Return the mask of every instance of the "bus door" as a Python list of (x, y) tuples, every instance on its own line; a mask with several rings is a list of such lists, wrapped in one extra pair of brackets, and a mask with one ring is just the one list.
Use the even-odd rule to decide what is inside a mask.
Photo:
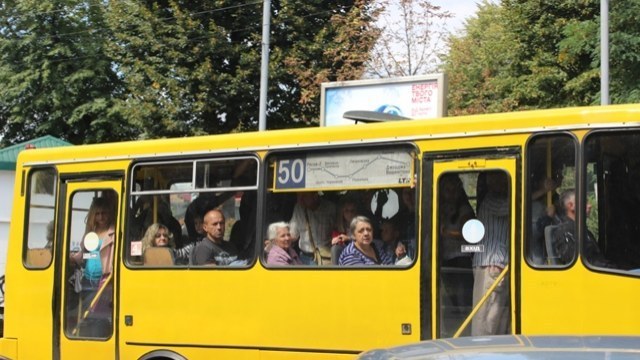
[(95, 359), (116, 359), (116, 339), (114, 326), (116, 303), (114, 295), (116, 269), (115, 262), (118, 252), (120, 198), (122, 187), (122, 178), (116, 174), (116, 178), (104, 179), (63, 179), (61, 189), (62, 209), (59, 221), (64, 229), (62, 249), (60, 253), (60, 267), (56, 298), (59, 299), (55, 313), (58, 317), (54, 323), (54, 358), (72, 358), (85, 357)]
[(434, 262), (432, 266), (432, 287), (433, 326), (436, 338), (512, 333), (514, 328), (514, 299), (511, 292), (513, 285), (512, 246), (514, 242), (514, 220), (516, 165), (516, 158), (472, 158), (460, 160), (435, 160), (433, 168), (433, 216)]

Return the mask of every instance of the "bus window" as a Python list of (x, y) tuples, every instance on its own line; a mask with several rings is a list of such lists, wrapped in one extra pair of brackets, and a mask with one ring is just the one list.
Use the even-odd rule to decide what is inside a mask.
[(555, 135), (534, 136), (527, 145), (527, 157), (528, 161), (527, 174), (527, 207), (529, 216), (527, 217), (526, 258), (533, 266), (558, 266), (567, 265), (575, 259), (575, 250), (567, 249), (560, 239), (561, 225), (566, 219), (560, 200), (560, 194), (569, 189), (574, 189), (576, 185), (575, 142), (572, 136), (565, 134), (553, 134)]
[(584, 168), (586, 192), (582, 209), (584, 213), (582, 225), (586, 227), (582, 237), (581, 253), (584, 262), (589, 266), (600, 268), (610, 268), (638, 273), (640, 266), (640, 242), (637, 237), (640, 232), (640, 173), (640, 132), (636, 131), (626, 132), (596, 132), (588, 135), (585, 143), (586, 149)]
[[(204, 220), (207, 213), (212, 210), (218, 210), (223, 219), (219, 242), (215, 246), (208, 243), (202, 243), (210, 248), (231, 248), (235, 260), (234, 265), (248, 264), (253, 261), (255, 244), (255, 227), (258, 161), (254, 157), (238, 157), (230, 159), (211, 159), (185, 160), (170, 162), (139, 163), (133, 167), (132, 184), (133, 191), (129, 200), (129, 222), (127, 239), (128, 243), (127, 258), (130, 264), (150, 266), (173, 266), (202, 265), (199, 258), (195, 258), (196, 254), (206, 250), (197, 250), (199, 242), (207, 237)], [(153, 247), (166, 247), (169, 251), (145, 251)], [(207, 259), (212, 265), (216, 260)]]
[(57, 179), (56, 169), (50, 168), (45, 169), (38, 169), (31, 172), (29, 178), (29, 192), (27, 212), (28, 212), (28, 226), (26, 234), (27, 238), (26, 245), (27, 245), (26, 252), (24, 256), (25, 266), (29, 268), (44, 268), (48, 267), (52, 259), (52, 249), (54, 245), (54, 230), (55, 206)]
[[(263, 234), (265, 245), (263, 260), (267, 266), (294, 265), (409, 265), (415, 260), (417, 231), (416, 225), (415, 156), (410, 148), (381, 148), (366, 151), (359, 149), (280, 154), (268, 157), (267, 192), (266, 208), (276, 210), (267, 214)], [(283, 245), (271, 237), (277, 235), (276, 231), (269, 231), (269, 224), (280, 224), (286, 223), (292, 239)], [(351, 230), (359, 222), (366, 222), (371, 229), (371, 234), (359, 239)], [(367, 244), (361, 248), (359, 241)]]

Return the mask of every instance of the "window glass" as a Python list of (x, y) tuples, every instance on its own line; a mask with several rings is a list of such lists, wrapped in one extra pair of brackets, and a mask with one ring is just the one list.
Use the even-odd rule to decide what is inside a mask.
[(376, 148), (370, 149), (338, 150), (281, 154), (268, 157), (268, 188), (263, 236), (266, 241), (262, 259), (267, 266), (308, 265), (366, 266), (371, 265), (409, 265), (415, 260), (417, 229), (416, 223), (415, 156), (411, 148)]
[(29, 197), (27, 210), (28, 216), (27, 241), (27, 245), (25, 257), (25, 265), (29, 268), (44, 268), (48, 267), (52, 259), (52, 249), (54, 245), (55, 229), (55, 207), (57, 184), (57, 175), (55, 169), (51, 168), (45, 169), (38, 169), (31, 172), (29, 178)]
[(68, 214), (69, 231), (68, 236), (67, 258), (70, 265), (65, 268), (66, 274), (64, 278), (69, 280), (64, 296), (64, 323), (66, 336), (70, 338), (109, 338), (113, 330), (113, 270), (116, 238), (115, 228), (117, 201), (117, 195), (114, 190), (102, 190), (80, 191), (72, 194)]
[(585, 141), (585, 203), (584, 209), (585, 229), (581, 249), (584, 263), (594, 267), (614, 269), (640, 273), (640, 241), (637, 236), (640, 231), (640, 153), (640, 132), (636, 131), (626, 132), (598, 132), (590, 134)]
[(255, 250), (255, 234), (258, 162), (254, 157), (227, 158), (158, 163), (141, 163), (134, 166), (132, 178), (132, 191), (129, 203), (128, 242), (127, 258), (130, 264), (148, 266), (209, 266), (213, 265), (236, 266), (248, 265), (253, 261)]
[[(535, 266), (558, 266), (567, 265), (573, 261), (576, 255), (576, 248), (571, 245), (572, 237), (575, 231), (573, 204), (567, 194), (576, 188), (575, 142), (571, 136), (566, 134), (535, 136), (527, 145), (527, 208), (529, 216), (527, 217), (526, 256), (528, 261)], [(568, 205), (571, 209), (569, 213), (565, 209)], [(563, 202), (563, 193), (567, 202)]]

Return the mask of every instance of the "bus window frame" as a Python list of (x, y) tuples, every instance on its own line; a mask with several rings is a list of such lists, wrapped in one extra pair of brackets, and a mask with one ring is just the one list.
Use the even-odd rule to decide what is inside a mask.
[[(124, 216), (125, 229), (123, 233), (123, 242), (122, 254), (124, 267), (131, 270), (208, 270), (246, 270), (252, 268), (259, 256), (257, 251), (252, 259), (248, 259), (246, 265), (230, 266), (203, 266), (175, 264), (171, 266), (145, 266), (131, 260), (135, 257), (130, 255), (131, 243), (135, 240), (130, 237), (128, 229), (132, 228), (133, 220), (132, 210), (138, 198), (142, 196), (165, 196), (183, 193), (198, 194), (215, 193), (225, 193), (241, 191), (254, 191), (259, 194), (261, 183), (262, 158), (259, 153), (242, 151), (236, 154), (230, 153), (191, 155), (185, 156), (148, 159), (134, 159), (127, 170), (128, 181), (126, 182), (125, 198), (124, 202), (126, 208)], [(207, 187), (197, 187), (197, 170), (198, 164), (217, 161), (244, 160), (248, 159), (255, 160), (255, 166), (256, 180), (255, 185), (247, 186)], [(192, 164), (191, 179), (191, 189), (161, 190), (135, 190), (141, 187), (134, 174), (136, 168), (157, 165), (164, 166), (170, 164), (188, 164)], [(188, 177), (172, 179), (182, 183), (190, 183), (184, 180)], [(169, 188), (176, 181), (167, 181)], [(255, 206), (260, 206), (257, 200)]]
[[(576, 229), (579, 241), (576, 258), (579, 257), (581, 262), (588, 271), (597, 273), (621, 275), (636, 278), (640, 277), (640, 268), (630, 269), (611, 268), (592, 264), (585, 255), (585, 251), (584, 240), (588, 231), (586, 211), (587, 197), (589, 191), (587, 181), (588, 166), (591, 164), (600, 164), (596, 162), (589, 163), (588, 151), (589, 151), (588, 141), (592, 138), (606, 136), (606, 134), (617, 135), (636, 134), (640, 136), (640, 127), (627, 128), (597, 129), (589, 131), (583, 136), (580, 148), (581, 149), (579, 162), (580, 180), (579, 193), (576, 189), (576, 205), (579, 210), (576, 216)], [(604, 215), (598, 212), (598, 226), (601, 226), (603, 221), (601, 219)], [(590, 204), (595, 207), (598, 204)], [(600, 180), (596, 176), (596, 181)], [(599, 239), (599, 234), (593, 234), (598, 236)]]
[[(314, 146), (273, 150), (266, 153), (263, 159), (264, 167), (262, 182), (261, 195), (258, 201), (261, 205), (260, 209), (266, 207), (269, 193), (274, 185), (271, 170), (271, 163), (273, 158), (294, 156), (298, 154), (342, 152), (367, 150), (373, 152), (379, 149), (396, 150), (405, 150), (413, 156), (413, 178), (414, 200), (416, 208), (414, 215), (415, 230), (414, 249), (414, 258), (409, 265), (363, 265), (353, 266), (329, 265), (322, 266), (302, 265), (277, 266), (267, 264), (265, 255), (256, 255), (263, 268), (269, 271), (306, 270), (327, 270), (331, 271), (342, 270), (361, 270), (386, 271), (390, 270), (397, 271), (412, 269), (419, 262), (421, 247), (419, 236), (420, 232), (420, 197), (422, 184), (421, 177), (422, 152), (416, 143), (407, 141), (398, 142), (366, 143), (366, 148), (361, 144), (357, 144), (326, 146)], [(257, 218), (261, 237), (266, 239), (268, 226), (262, 210)], [(277, 193), (293, 193), (302, 192), (301, 189), (283, 191), (281, 190)], [(379, 188), (382, 189), (394, 189), (401, 190), (411, 186), (400, 186), (396, 187)], [(337, 192), (353, 190), (360, 190), (352, 188), (329, 190)], [(264, 246), (259, 246), (257, 254), (264, 254)], [(305, 189), (305, 191), (317, 191)], [(264, 245), (264, 241), (258, 241)], [(290, 219), (285, 222), (290, 223)]]
[[(58, 207), (59, 190), (60, 175), (57, 167), (52, 165), (50, 166), (37, 166), (29, 169), (26, 176), (23, 180), (23, 183), (26, 184), (25, 199), (23, 234), (22, 251), (22, 263), (24, 268), (28, 270), (45, 270), (52, 266), (56, 247), (56, 239), (58, 238), (56, 230), (57, 225)], [(54, 193), (52, 194), (53, 198), (53, 216), (51, 220), (54, 224), (52, 245), (49, 249), (51, 256), (48, 265), (43, 267), (32, 266), (27, 263), (27, 254), (30, 249), (30, 240), (29, 236), (30, 232), (30, 212), (32, 208), (31, 204), (33, 184), (31, 183), (35, 172), (53, 170), (54, 178), (53, 187)], [(36, 250), (41, 248), (32, 248)]]
[(581, 159), (580, 154), (582, 145), (576, 134), (570, 131), (554, 131), (552, 132), (544, 132), (532, 133), (527, 139), (524, 146), (525, 166), (523, 179), (525, 182), (524, 187), (525, 191), (523, 200), (527, 203), (522, 208), (524, 215), (524, 225), (520, 230), (524, 232), (522, 248), (523, 256), (525, 262), (529, 267), (540, 270), (564, 270), (572, 267), (576, 262), (578, 258), (578, 251), (575, 252), (572, 261), (566, 264), (547, 264), (543, 262), (539, 264), (534, 262), (530, 250), (533, 234), (533, 224), (531, 218), (533, 203), (530, 198), (531, 195), (534, 190), (530, 175), (533, 173), (531, 150), (531, 144), (538, 139), (543, 138), (556, 138), (564, 137), (573, 143), (574, 157), (574, 189), (578, 191), (581, 176), (580, 165)]

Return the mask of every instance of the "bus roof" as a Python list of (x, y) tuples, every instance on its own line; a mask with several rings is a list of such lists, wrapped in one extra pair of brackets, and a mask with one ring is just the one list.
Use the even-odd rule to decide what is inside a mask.
[(550, 130), (599, 128), (605, 123), (607, 127), (640, 125), (640, 104), (594, 107), (585, 107), (527, 111), (440, 118), (436, 119), (421, 119), (380, 123), (315, 128), (303, 128), (215, 135), (210, 135), (180, 138), (130, 141), (77, 146), (68, 148), (42, 149), (22, 151), (18, 159), (19, 163), (31, 165), (59, 163), (138, 159), (147, 157), (196, 154), (221, 153), (235, 151), (262, 151), (295, 146), (300, 148), (317, 146), (323, 144), (345, 145), (364, 142), (381, 143), (392, 141), (431, 139), (454, 137), (469, 137), (493, 134), (511, 134)]

